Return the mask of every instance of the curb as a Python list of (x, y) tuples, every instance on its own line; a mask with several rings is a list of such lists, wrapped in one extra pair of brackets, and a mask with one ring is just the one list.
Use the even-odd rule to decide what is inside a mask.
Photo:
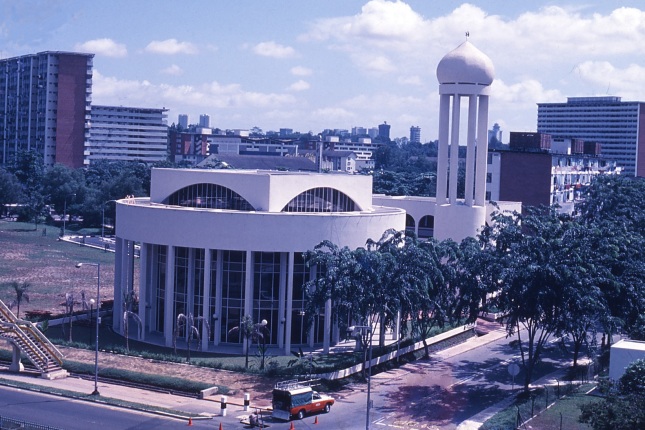
[[(213, 417), (199, 416), (194, 417), (174, 414), (168, 412), (158, 411), (130, 406), (120, 405), (97, 399), (93, 399), (85, 397), (78, 397), (66, 394), (53, 392), (46, 390), (47, 387), (36, 385), (38, 384), (30, 384), (38, 387), (42, 387), (42, 389), (29, 387), (24, 387), (11, 384), (8, 379), (0, 378), (0, 385), (22, 390), (30, 391), (49, 395), (73, 399), (79, 401), (83, 401), (105, 405), (112, 407), (115, 407), (158, 415), (176, 419), (185, 420), (191, 419), (194, 420), (206, 420), (213, 419)], [(111, 399), (113, 398), (107, 397), (105, 399)]]

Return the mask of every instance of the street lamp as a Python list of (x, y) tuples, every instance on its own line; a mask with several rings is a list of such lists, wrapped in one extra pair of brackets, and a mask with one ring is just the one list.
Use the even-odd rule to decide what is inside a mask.
[[(93, 307), (96, 302), (94, 299), (90, 299), (89, 304), (90, 302), (90, 328), (89, 335), (90, 339), (89, 344), (91, 347), (92, 339), (91, 332), (93, 321)], [(97, 310), (98, 312), (98, 307)]]
[(66, 195), (64, 201), (64, 208), (63, 227), (63, 238), (65, 237), (66, 223), (66, 205), (67, 197), (72, 196), (76, 196), (76, 193), (70, 193)]
[(372, 350), (372, 328), (369, 326), (350, 326), (349, 328), (353, 334), (357, 334), (357, 330), (363, 331), (364, 329), (369, 335), (369, 350), (368, 373), (368, 384), (367, 397), (366, 420), (366, 430), (370, 430), (370, 405), (371, 383), (371, 372)]
[(77, 263), (75, 268), (81, 268), (84, 264), (89, 266), (93, 266), (97, 267), (97, 312), (95, 348), (95, 387), (94, 391), (91, 395), (99, 395), (98, 386), (98, 359), (99, 337), (99, 320), (100, 298), (100, 263)]
[(102, 206), (102, 233), (101, 237), (104, 238), (104, 234), (105, 218), (105, 205), (108, 203), (112, 202), (116, 202), (118, 200), (107, 200), (109, 201), (105, 201)]

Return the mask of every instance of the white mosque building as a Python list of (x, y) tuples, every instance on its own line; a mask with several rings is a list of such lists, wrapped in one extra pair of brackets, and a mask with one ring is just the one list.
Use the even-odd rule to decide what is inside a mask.
[[(210, 334), (201, 339), (203, 351), (221, 344), (244, 348), (240, 335), (231, 336), (228, 330), (238, 325), (243, 315), (251, 315), (256, 322), (266, 320), (271, 333), (268, 343), (289, 354), (293, 345), (322, 346), (324, 350), (339, 340), (340, 334), (332, 324), (332, 304), (328, 302), (309, 331), (305, 326), (304, 285), (316, 275), (316, 268), (307, 268), (302, 254), (324, 240), (353, 249), (364, 246), (368, 239), (378, 240), (387, 229), (412, 229), (421, 237), (452, 238), (456, 240), (475, 235), (494, 209), (484, 198), (486, 175), (488, 96), (494, 73), (491, 60), (467, 42), (444, 57), (437, 68), (441, 96), (437, 199), (420, 197), (393, 197), (372, 195), (372, 176), (337, 174), (323, 174), (265, 171), (178, 169), (152, 169), (150, 198), (125, 199), (117, 201), (114, 330), (122, 332), (122, 310), (124, 293), (135, 289), (139, 296), (139, 315), (144, 325), (143, 340), (171, 346), (176, 318), (179, 313), (205, 317), (211, 325)], [(459, 143), (460, 99), (469, 98), (466, 173), (466, 200), (456, 199), (457, 169), (457, 147)], [(503, 208), (519, 209), (519, 203), (501, 203)], [(135, 285), (135, 263), (138, 267), (138, 281)], [(135, 260), (135, 243), (140, 259)], [(448, 141), (453, 153), (448, 154)]]

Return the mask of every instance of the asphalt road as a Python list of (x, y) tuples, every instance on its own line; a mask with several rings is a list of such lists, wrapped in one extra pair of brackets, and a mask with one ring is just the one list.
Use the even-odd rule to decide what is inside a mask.
[[(512, 362), (520, 363), (517, 349), (509, 346), (510, 339), (502, 339), (452, 357), (442, 358), (441, 353), (428, 360), (420, 360), (395, 370), (377, 375), (372, 379), (372, 393), (373, 407), (370, 422), (372, 429), (422, 429), (433, 430), (454, 429), (463, 421), (511, 395), (512, 379), (508, 372), (508, 365)], [(99, 425), (101, 429), (174, 429), (188, 426), (186, 421), (119, 408), (4, 387), (0, 387), (0, 415), (71, 430), (93, 428)], [(315, 429), (330, 428), (342, 430), (357, 430), (366, 428), (366, 384), (357, 384), (334, 395), (336, 402), (331, 413), (318, 415), (319, 425), (314, 424), (315, 416), (310, 416), (301, 421), (294, 421), (294, 429)], [(545, 352), (533, 380), (552, 372), (568, 363), (572, 355), (554, 347)], [(244, 412), (231, 408), (227, 417), (215, 416), (212, 420), (193, 421), (193, 428), (218, 429), (221, 422), (224, 429), (250, 428), (239, 423), (239, 418)], [(291, 423), (270, 421), (270, 430), (288, 430)], [(515, 390), (520, 389), (523, 373), (515, 377)], [(218, 412), (218, 408), (206, 404), (205, 411)]]

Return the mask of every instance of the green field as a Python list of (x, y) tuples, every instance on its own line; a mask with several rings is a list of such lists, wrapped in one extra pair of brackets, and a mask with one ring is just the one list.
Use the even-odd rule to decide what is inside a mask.
[[(30, 287), (27, 292), (30, 301), (21, 305), (21, 316), (27, 310), (47, 310), (55, 314), (64, 312), (65, 293), (72, 292), (79, 298), (82, 289), (88, 294), (88, 300), (96, 295), (96, 269), (92, 267), (76, 268), (76, 262), (101, 263), (101, 300), (113, 299), (114, 269), (114, 254), (95, 249), (79, 246), (58, 240), (59, 228), (40, 224), (38, 230), (34, 230), (34, 224), (0, 220), (0, 299), (7, 303), (15, 298), (13, 289), (5, 284), (13, 281), (30, 283)], [(46, 235), (42, 235), (45, 228)], [(80, 233), (87, 234), (87, 230)]]

